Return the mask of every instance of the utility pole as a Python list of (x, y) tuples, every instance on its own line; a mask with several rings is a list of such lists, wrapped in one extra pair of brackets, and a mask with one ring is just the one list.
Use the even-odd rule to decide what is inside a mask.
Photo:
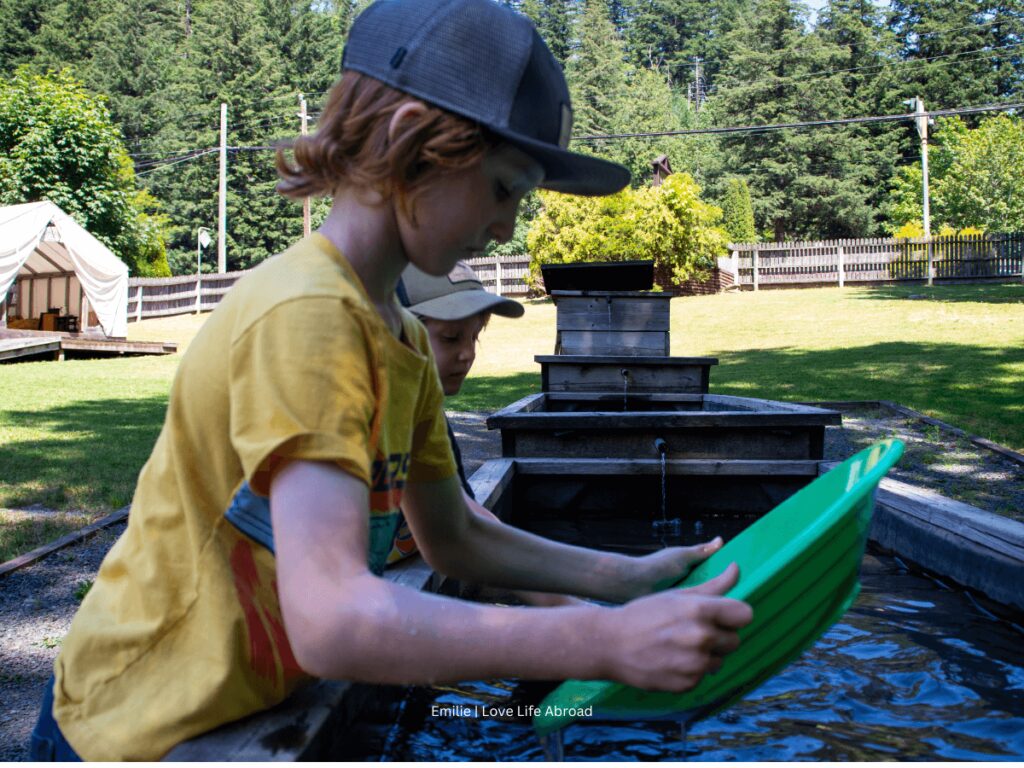
[(218, 218), (218, 273), (226, 273), (226, 227), (227, 223), (226, 204), (227, 187), (226, 182), (227, 158), (227, 103), (221, 103), (220, 156), (219, 161), (219, 195)]
[[(310, 196), (303, 197), (303, 233), (305, 237), (309, 237), (311, 230), (311, 219)], [(304, 95), (299, 93), (300, 111), (299, 116), (301, 120), (301, 135), (305, 137), (308, 133), (308, 124), (307, 103)]]
[(928, 136), (929, 118), (922, 99), (919, 96), (905, 102), (915, 109), (915, 115), (914, 120), (921, 144), (922, 180), (923, 226), (928, 254), (928, 276), (927, 283), (930, 287), (933, 283), (933, 249), (931, 241), (928, 154)]
[(699, 113), (701, 105), (705, 98), (705, 91), (704, 84), (701, 73), (701, 61), (700, 57), (694, 57), (695, 69), (695, 78), (693, 84), (689, 86), (689, 90), (690, 100), (693, 102), (695, 111)]

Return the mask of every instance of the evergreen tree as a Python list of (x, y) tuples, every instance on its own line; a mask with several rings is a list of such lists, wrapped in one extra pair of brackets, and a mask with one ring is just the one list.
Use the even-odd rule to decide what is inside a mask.
[(521, 0), (516, 9), (531, 19), (557, 60), (565, 67), (571, 51), (574, 0)]
[[(995, 49), (1010, 34), (1020, 35), (1021, 27), (1013, 23), (1013, 16), (1020, 18), (1021, 4), (988, 0), (967, 3), (962, 0), (892, 0), (890, 22), (899, 43), (901, 56), (906, 61), (898, 68), (903, 80), (916, 96), (921, 96), (930, 108), (945, 108), (992, 103), (1007, 95), (1007, 67), (1018, 52)], [(1003, 19), (1003, 24), (991, 23)]]
[(46, 0), (0, 0), (0, 72), (5, 74), (12, 73), (16, 66), (33, 61), (36, 52), (36, 37), (42, 25), (44, 11), (47, 6)]
[(277, 195), (272, 142), (298, 134), (297, 92), (286, 87), (284, 66), (272, 45), (257, 0), (194, 0), (191, 9), (191, 33), (180, 48), (179, 64), (173, 74), (171, 92), (174, 108), (163, 129), (148, 145), (167, 156), (186, 156), (197, 151), (215, 150), (179, 165), (158, 167), (146, 175), (154, 195), (165, 203), (169, 219), (169, 260), (176, 271), (193, 271), (196, 229), (199, 225), (217, 229), (218, 177), (216, 148), (219, 144), (219, 104), (228, 104), (228, 146), (233, 147), (228, 156), (227, 193), (227, 270), (245, 269), (284, 249), (301, 234), (301, 207)]
[[(729, 135), (722, 139), (723, 150), (731, 164), (730, 172), (743, 175), (752, 187), (756, 220), (761, 230), (769, 230), (776, 239), (862, 236), (872, 228), (872, 212), (867, 199), (872, 170), (861, 162), (868, 147), (863, 137), (839, 127), (831, 129), (777, 130), (760, 134)], [(719, 104), (724, 114), (748, 124), (788, 123), (843, 117), (847, 106), (842, 76), (834, 72), (842, 50), (817, 35), (807, 34), (803, 7), (792, 0), (760, 0), (728, 39), (734, 53), (719, 79)]]
[[(872, 0), (830, 0), (820, 14), (816, 32), (825, 42), (836, 47), (838, 52), (834, 65), (841, 75), (844, 93), (843, 116), (850, 117), (904, 112), (906, 108), (902, 101), (910, 95), (898, 71), (896, 39), (886, 25), (884, 13)], [(861, 125), (844, 128), (843, 141), (855, 141), (865, 150), (860, 162), (871, 171), (866, 178), (868, 205), (878, 213), (884, 203), (886, 191), (901, 155), (913, 151), (907, 124), (889, 123)], [(879, 216), (876, 212), (872, 231), (880, 228)]]
[(722, 226), (730, 237), (730, 242), (739, 243), (755, 242), (757, 238), (749, 187), (744, 179), (733, 177), (727, 182), (725, 199), (722, 204), (723, 218)]
[(614, 132), (620, 124), (622, 105), (627, 95), (627, 69), (625, 64), (623, 43), (610, 20), (606, 0), (587, 0), (578, 22), (576, 31), (579, 43), (568, 63), (567, 76), (574, 112), (573, 134), (578, 135), (604, 134)]

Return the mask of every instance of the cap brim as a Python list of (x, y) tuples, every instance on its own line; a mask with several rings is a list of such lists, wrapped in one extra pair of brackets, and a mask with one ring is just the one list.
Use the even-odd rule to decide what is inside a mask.
[(544, 169), (545, 175), (540, 188), (571, 194), (587, 196), (598, 196), (612, 194), (622, 189), (629, 184), (631, 177), (630, 171), (622, 165), (595, 157), (574, 153), (548, 143), (539, 141), (508, 130), (489, 128), (490, 131), (518, 147), (538, 162)]
[(509, 318), (518, 318), (524, 314), (525, 308), (516, 301), (480, 290), (466, 290), (455, 292), (410, 306), (408, 309), (415, 314), (434, 319), (448, 321), (461, 320), (486, 311)]

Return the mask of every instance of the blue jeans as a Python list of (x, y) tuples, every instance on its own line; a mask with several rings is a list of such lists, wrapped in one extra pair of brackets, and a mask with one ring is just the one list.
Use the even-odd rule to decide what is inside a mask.
[(29, 760), (37, 762), (66, 762), (81, 761), (81, 759), (65, 739), (52, 715), (54, 678), (51, 676), (45, 690), (38, 721), (31, 735)]

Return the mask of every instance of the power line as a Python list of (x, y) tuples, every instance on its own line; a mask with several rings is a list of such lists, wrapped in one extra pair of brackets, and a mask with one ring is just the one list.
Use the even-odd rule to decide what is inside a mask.
[[(601, 141), (634, 138), (651, 138), (680, 136), (745, 133), (762, 133), (781, 130), (901, 121), (915, 119), (916, 113), (897, 114), (773, 124), (677, 130), (670, 131), (588, 135), (573, 137), (573, 141)], [(929, 111), (929, 117), (940, 117), (1024, 109), (1024, 102), (954, 108)], [(145, 169), (136, 173), (137, 177), (157, 170), (193, 160), (218, 151), (217, 146), (194, 150), (189, 154), (139, 164), (135, 167)], [(253, 152), (274, 151), (287, 147), (270, 145), (227, 146), (227, 152)]]
[[(827, 71), (810, 72), (805, 74), (792, 75), (780, 77), (773, 79), (761, 78), (750, 81), (738, 81), (731, 85), (727, 82), (723, 84), (716, 84), (713, 89), (717, 91), (723, 86), (728, 89), (737, 89), (752, 88), (762, 84), (776, 85), (781, 82), (794, 81), (804, 82), (809, 79), (860, 71), (881, 69), (887, 66), (898, 67), (926, 63), (942, 59), (977, 53), (984, 54), (975, 58), (948, 62), (938, 66), (943, 66), (980, 60), (993, 56), (1003, 55), (998, 51), (1006, 51), (1024, 46), (1023, 42), (992, 48), (986, 48), (921, 58), (901, 59), (886, 62), (879, 64)], [(723, 76), (722, 80), (727, 80), (727, 76)]]
[[(903, 113), (888, 115), (860, 117), (761, 125), (678, 130), (670, 131), (589, 135), (572, 138), (576, 141), (598, 141), (631, 138), (651, 138), (675, 136), (744, 133), (761, 133), (779, 130), (845, 125), (901, 121), (915, 119), (916, 113)], [(1006, 104), (968, 107), (928, 111), (929, 117), (939, 117), (997, 111), (1007, 111), (1024, 108), (1024, 102)]]

